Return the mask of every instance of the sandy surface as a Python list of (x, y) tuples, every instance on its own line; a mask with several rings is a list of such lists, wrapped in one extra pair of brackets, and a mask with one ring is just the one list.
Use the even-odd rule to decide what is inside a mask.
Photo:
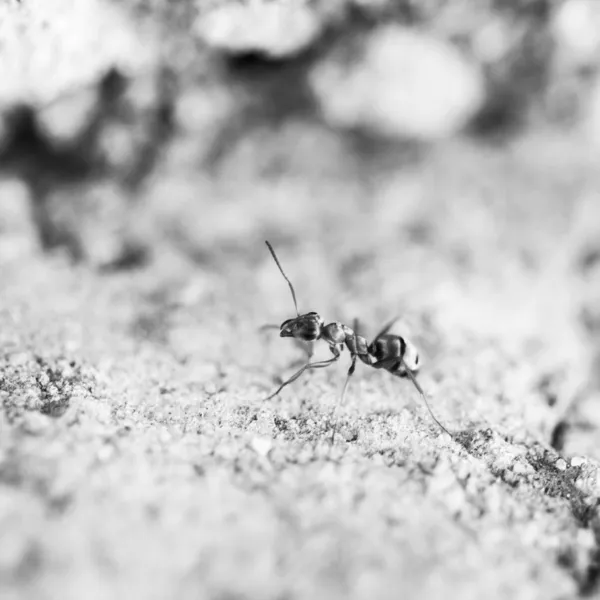
[[(204, 158), (218, 124), (231, 123), (231, 80), (214, 80), (199, 91), (192, 85), (182, 92), (177, 134), (133, 203), (126, 201), (113, 173), (53, 187), (51, 207), (64, 207), (56, 222), (78, 235), (85, 259), (74, 263), (68, 244), (43, 252), (35, 225), (35, 196), (23, 184), (29, 171), (5, 167), (0, 185), (0, 594), (3, 599), (138, 598), (505, 598), (518, 599), (591, 597), (597, 593), (600, 555), (598, 408), (598, 177), (592, 149), (577, 132), (538, 127), (499, 144), (461, 136), (416, 150), (347, 137), (303, 115), (288, 115), (271, 128), (256, 116), (252, 97), (238, 116), (258, 118), (209, 168)], [(424, 364), (419, 378), (439, 419), (454, 433), (450, 437), (434, 425), (411, 384), (360, 364), (338, 415), (339, 433), (331, 445), (332, 413), (348, 367), (348, 354), (338, 365), (304, 376), (271, 401), (264, 400), (305, 357), (300, 347), (258, 327), (294, 316), (291, 294), (264, 245), (270, 239), (295, 286), (301, 311), (317, 310), (327, 321), (361, 319), (361, 332), (369, 338), (393, 315), (402, 316), (397, 328), (420, 347)], [(146, 261), (132, 269), (102, 266), (130, 237), (143, 244)], [(196, 121), (187, 118), (195, 98), (210, 108)]]

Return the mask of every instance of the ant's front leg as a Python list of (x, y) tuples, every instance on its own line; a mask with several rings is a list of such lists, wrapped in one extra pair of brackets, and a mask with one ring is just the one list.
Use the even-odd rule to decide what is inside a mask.
[(310, 362), (305, 365), (287, 380), (283, 383), (280, 386), (276, 391), (264, 400), (269, 400), (276, 396), (280, 393), (282, 389), (297, 379), (307, 370), (311, 369), (327, 367), (340, 358), (340, 353), (336, 350), (334, 353), (334, 357), (328, 360), (311, 363)]
[(355, 371), (358, 354), (352, 354), (352, 360), (351, 365), (348, 371), (346, 379), (343, 387), (342, 392), (331, 413), (330, 419), (333, 423), (332, 429), (331, 444), (333, 445), (335, 436), (337, 429), (336, 423), (333, 419), (338, 406), (344, 404), (345, 395), (348, 384), (351, 377)]

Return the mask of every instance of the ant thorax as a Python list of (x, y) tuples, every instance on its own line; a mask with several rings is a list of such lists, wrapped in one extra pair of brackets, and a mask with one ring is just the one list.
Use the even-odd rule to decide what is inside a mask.
[(280, 331), (280, 337), (292, 337), (300, 340), (309, 342), (318, 340), (321, 336), (324, 325), (323, 319), (315, 312), (310, 312), (285, 321), (281, 324)]
[(372, 364), (373, 360), (368, 351), (368, 344), (367, 340), (363, 337), (358, 335), (353, 335), (355, 336), (347, 340), (347, 345), (352, 354), (356, 354), (361, 360), (363, 362), (367, 364)]
[(321, 338), (331, 346), (344, 344), (348, 335), (352, 336), (353, 334), (351, 329), (339, 322), (334, 322), (324, 325)]

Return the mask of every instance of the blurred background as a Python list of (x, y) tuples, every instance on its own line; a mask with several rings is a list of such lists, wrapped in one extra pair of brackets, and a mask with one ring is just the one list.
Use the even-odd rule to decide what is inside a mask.
[[(280, 322), (294, 307), (262, 241), (271, 239), (296, 285), (303, 308), (349, 323), (357, 315), (372, 329), (398, 312), (432, 339), (430, 351), (449, 357), (466, 352), (474, 337), (510, 345), (515, 361), (530, 370), (530, 345), (538, 344), (553, 353), (542, 380), (577, 372), (564, 395), (573, 396), (584, 379), (597, 389), (595, 346), (599, 324), (597, 287), (600, 229), (596, 158), (600, 141), (600, 7), (586, 0), (462, 1), (208, 2), (29, 2), (4, 2), (1, 7), (0, 88), (0, 252), (4, 269), (39, 256), (59, 256), (87, 269), (112, 274), (175, 261), (180, 267), (179, 281), (200, 278), (192, 294), (227, 293), (221, 312), (241, 321)], [(176, 284), (163, 282), (162, 296)]]
[[(4, 431), (47, 429), (36, 413), (60, 417), (77, 403), (70, 387), (76, 382), (121, 423), (124, 417), (177, 425), (204, 420), (198, 397), (226, 399), (217, 420), (244, 431), (247, 411), (274, 387), (300, 351), (293, 344), (257, 327), (294, 316), (289, 290), (263, 244), (270, 239), (296, 289), (301, 312), (316, 310), (328, 321), (360, 319), (367, 338), (395, 314), (402, 317), (400, 328), (422, 349), (423, 379), (441, 421), (453, 427), (489, 427), (503, 435), (534, 435), (559, 453), (600, 461), (600, 171), (600, 3), (593, 0), (333, 0), (294, 1), (164, 0), (4, 0), (0, 5), (0, 329)], [(378, 411), (414, 393), (380, 381), (380, 373), (362, 373), (343, 417), (352, 442), (367, 405)], [(320, 374), (286, 394), (287, 408), (325, 419), (319, 408), (323, 393), (336, 394), (347, 365), (330, 374)], [(287, 429), (286, 440), (322, 434)], [(63, 382), (50, 394), (46, 378)], [(427, 424), (424, 408), (412, 406)], [(15, 394), (14, 380), (28, 393)], [(23, 447), (20, 437), (5, 447)]]

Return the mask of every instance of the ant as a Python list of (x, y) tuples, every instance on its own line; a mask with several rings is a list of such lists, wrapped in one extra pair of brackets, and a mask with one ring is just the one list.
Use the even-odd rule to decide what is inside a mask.
[[(280, 337), (291, 337), (311, 344), (307, 363), (279, 386), (279, 388), (265, 399), (270, 400), (281, 392), (283, 388), (296, 380), (307, 370), (327, 367), (338, 361), (345, 346), (351, 354), (351, 362), (339, 401), (332, 411), (332, 416), (338, 404), (343, 404), (348, 383), (355, 371), (357, 359), (374, 369), (383, 369), (395, 376), (409, 378), (421, 396), (427, 409), (435, 423), (446, 433), (452, 437), (450, 431), (435, 417), (424, 392), (415, 377), (419, 369), (419, 355), (415, 346), (403, 337), (388, 332), (398, 319), (394, 318), (377, 334), (371, 343), (357, 333), (358, 322), (355, 318), (353, 329), (339, 322), (325, 323), (324, 319), (317, 313), (313, 311), (301, 315), (298, 308), (294, 287), (284, 271), (271, 244), (266, 240), (267, 246), (282, 275), (289, 285), (297, 315), (293, 318), (285, 320), (280, 327)], [(331, 359), (311, 363), (312, 351), (312, 344), (319, 340), (325, 341), (333, 355)], [(332, 444), (336, 431), (334, 427), (332, 437)]]

